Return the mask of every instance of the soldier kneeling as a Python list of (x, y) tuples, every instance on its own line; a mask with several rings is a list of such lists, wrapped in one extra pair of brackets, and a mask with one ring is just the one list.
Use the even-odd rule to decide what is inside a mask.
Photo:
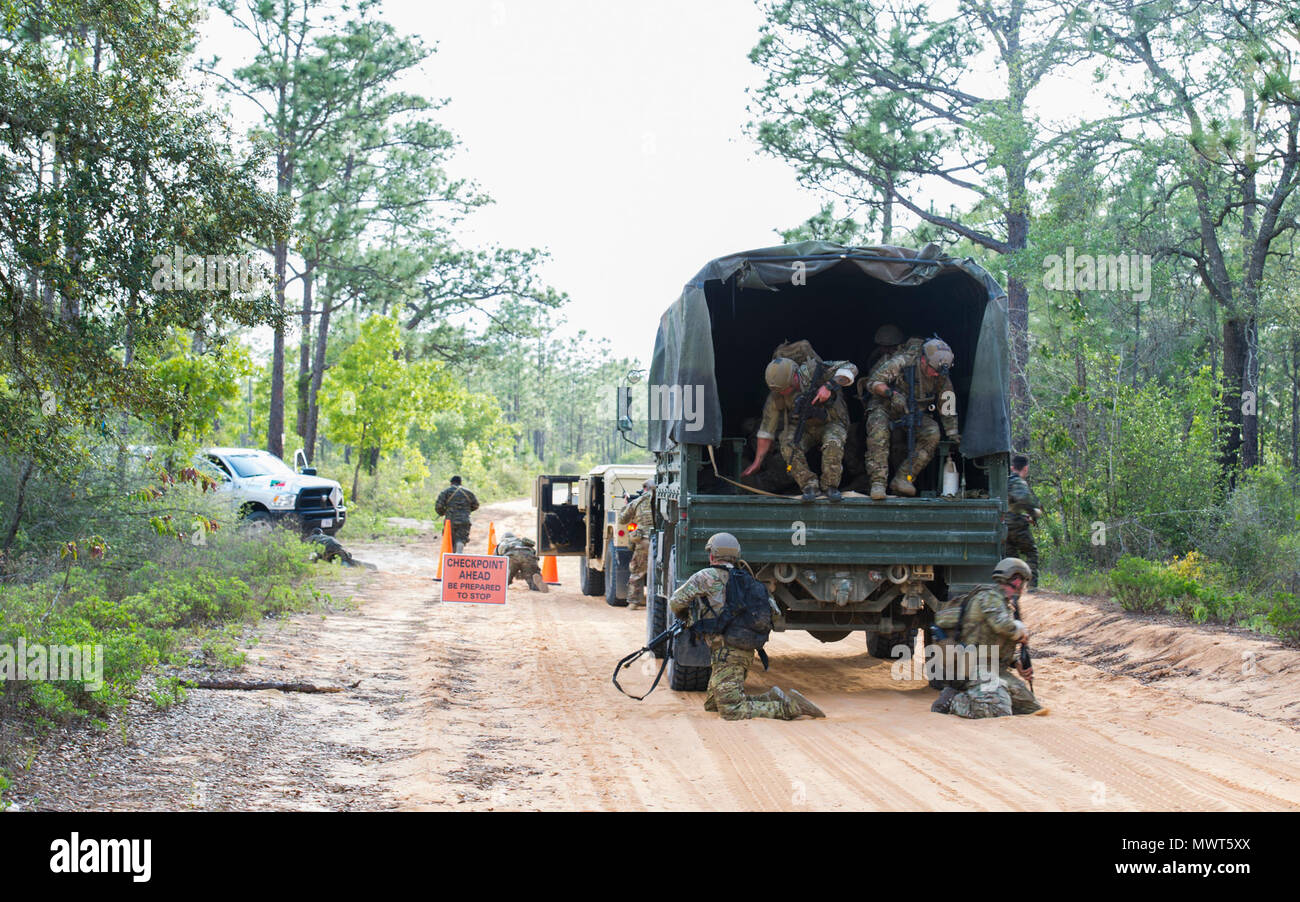
[(531, 591), (548, 592), (548, 588), (541, 572), (533, 540), (515, 536), (512, 532), (506, 531), (494, 550), (496, 555), (509, 557), (509, 567), (507, 584), (512, 583), (517, 576), (524, 579)]
[(770, 625), (770, 613), (762, 636), (751, 637), (757, 642), (747, 642), (739, 635), (750, 630), (732, 630), (737, 611), (749, 609), (738, 598), (743, 594), (747, 599), (753, 592), (762, 592), (764, 608), (768, 602), (767, 589), (744, 569), (737, 569), (740, 553), (739, 542), (730, 533), (716, 533), (705, 544), (711, 565), (688, 578), (668, 600), (668, 606), (679, 619), (684, 619), (710, 647), (712, 669), (704, 706), (706, 710), (719, 712), (725, 720), (768, 718), (788, 720), (804, 715), (825, 717), (819, 708), (794, 689), (786, 693), (776, 686), (760, 696), (748, 696), (744, 689), (745, 679)]
[(1032, 680), (1032, 667), (1024, 671), (1019, 662), (1019, 647), (1028, 642), (1029, 630), (1019, 618), (1017, 600), (1031, 575), (1028, 565), (1018, 558), (1008, 557), (999, 562), (992, 575), (995, 585), (981, 586), (965, 597), (955, 618), (951, 606), (945, 606), (936, 619), (936, 625), (950, 631), (949, 640), (969, 650), (990, 653), (974, 655), (980, 665), (963, 679), (951, 681), (932, 706), (932, 711), (970, 718), (996, 717), (1017, 714), (1045, 714), (1049, 711), (1039, 703), (1031, 689), (1020, 677)]

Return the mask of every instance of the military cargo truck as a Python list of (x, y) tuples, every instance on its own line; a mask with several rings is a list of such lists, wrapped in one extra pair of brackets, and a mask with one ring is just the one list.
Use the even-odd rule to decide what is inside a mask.
[(627, 503), (626, 498), (642, 490), (644, 482), (655, 474), (653, 465), (604, 464), (594, 468), (585, 475), (542, 475), (537, 478), (534, 489), (534, 506), (537, 510), (538, 554), (561, 556), (579, 556), (580, 591), (591, 596), (603, 595), (610, 606), (626, 606), (631, 552), (627, 530), (617, 525), (617, 515)]
[[(805, 630), (826, 643), (864, 633), (869, 654), (884, 658), (932, 623), (937, 607), (951, 595), (985, 581), (1002, 554), (1010, 441), (1008, 323), (1005, 291), (975, 262), (895, 247), (844, 247), (817, 241), (734, 254), (709, 262), (661, 317), (649, 377), (649, 447), (655, 455), (656, 511), (651, 536), (646, 635), (653, 638), (669, 624), (666, 597), (692, 573), (708, 564), (705, 541), (718, 530), (737, 536), (745, 559), (781, 607), (776, 630)], [(849, 493), (840, 503), (756, 494), (736, 485), (754, 453), (745, 423), (758, 415), (767, 395), (763, 372), (778, 344), (806, 338), (823, 360), (850, 359), (864, 370), (876, 351), (872, 337), (880, 324), (893, 322), (908, 336), (940, 335), (956, 353), (952, 376), (962, 441), (954, 459), (962, 474), (957, 497), (940, 497), (940, 466), (954, 449), (946, 441), (917, 481), (918, 496), (871, 501), (865, 494)], [(676, 690), (703, 690), (709, 675), (709, 650), (685, 634), (672, 645), (669, 684)], [(858, 440), (847, 446), (861, 456), (864, 407), (845, 389)], [(818, 454), (809, 452), (809, 466), (819, 469)]]

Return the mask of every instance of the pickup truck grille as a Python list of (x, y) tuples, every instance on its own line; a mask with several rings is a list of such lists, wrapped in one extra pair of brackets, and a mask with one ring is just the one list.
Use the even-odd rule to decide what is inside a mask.
[(335, 509), (328, 498), (331, 490), (328, 486), (320, 488), (306, 488), (301, 490), (298, 495), (296, 510), (301, 513), (326, 512), (331, 512)]

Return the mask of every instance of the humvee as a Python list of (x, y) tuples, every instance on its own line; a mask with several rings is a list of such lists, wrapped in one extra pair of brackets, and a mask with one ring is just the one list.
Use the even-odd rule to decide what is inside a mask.
[(594, 468), (585, 475), (544, 475), (537, 477), (534, 489), (534, 506), (537, 510), (538, 554), (561, 556), (579, 556), (580, 590), (589, 597), (603, 595), (610, 606), (626, 606), (631, 551), (625, 530), (616, 524), (617, 515), (627, 503), (625, 499), (641, 491), (645, 481), (655, 475), (654, 465), (603, 464)]
[[(706, 264), (661, 317), (647, 385), (649, 448), (655, 454), (656, 511), (650, 534), (646, 639), (659, 635), (671, 622), (665, 599), (691, 574), (709, 563), (704, 544), (715, 531), (736, 535), (744, 558), (781, 608), (776, 630), (804, 630), (826, 643), (862, 633), (871, 656), (889, 657), (929, 626), (942, 601), (987, 580), (1003, 549), (1010, 438), (1007, 294), (977, 262), (891, 246), (846, 247), (819, 241), (735, 253)], [(908, 336), (942, 336), (956, 353), (951, 373), (962, 440), (959, 450), (943, 441), (930, 466), (917, 477), (918, 496), (877, 501), (853, 492), (837, 503), (756, 494), (736, 484), (754, 455), (747, 423), (759, 414), (768, 391), (762, 374), (777, 345), (806, 338), (823, 360), (848, 359), (864, 368), (875, 352), (873, 333), (883, 323), (895, 323)], [(685, 633), (672, 644), (668, 683), (675, 690), (703, 690), (709, 677), (709, 648)], [(961, 489), (954, 497), (940, 497), (941, 466), (952, 453), (961, 473)], [(850, 389), (845, 390), (858, 441), (847, 445), (861, 456), (864, 409)], [(810, 452), (810, 467), (819, 467), (818, 454)]]

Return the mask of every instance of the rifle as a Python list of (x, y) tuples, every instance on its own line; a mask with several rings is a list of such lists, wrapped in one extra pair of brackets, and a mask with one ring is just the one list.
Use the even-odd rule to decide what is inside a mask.
[(892, 422), (890, 427), (906, 426), (907, 430), (908, 450), (908, 460), (913, 457), (915, 449), (915, 429), (919, 426), (924, 415), (916, 399), (916, 368), (918, 364), (914, 363), (906, 369), (907, 394), (905, 414), (899, 419)]
[(827, 419), (829, 413), (825, 407), (817, 407), (814, 400), (817, 393), (823, 385), (822, 377), (825, 369), (825, 363), (818, 362), (815, 366), (811, 382), (796, 399), (793, 410), (796, 421), (796, 426), (793, 438), (794, 447), (799, 447), (806, 424), (808, 419), (821, 420)]
[[(1032, 665), (1029, 649), (1027, 643), (1020, 644), (1019, 655), (1019, 660), (1022, 670), (1030, 670)], [(1012, 603), (1015, 618), (1023, 622), (1020, 611), (1019, 598), (1017, 597)], [(1031, 693), (1033, 690), (1033, 682), (1032, 677), (1028, 677), (1027, 680)]]
[[(682, 620), (677, 620), (664, 631), (650, 640), (644, 647), (620, 660), (616, 665), (613, 675), (613, 683), (620, 692), (635, 700), (642, 700), (650, 694), (657, 686), (666, 668), (668, 660), (672, 653), (672, 640), (687, 628), (686, 622)], [(663, 662), (656, 677), (649, 690), (642, 696), (633, 696), (629, 693), (619, 684), (618, 677), (619, 671), (627, 668), (645, 653), (653, 651), (655, 646), (667, 642)]]

